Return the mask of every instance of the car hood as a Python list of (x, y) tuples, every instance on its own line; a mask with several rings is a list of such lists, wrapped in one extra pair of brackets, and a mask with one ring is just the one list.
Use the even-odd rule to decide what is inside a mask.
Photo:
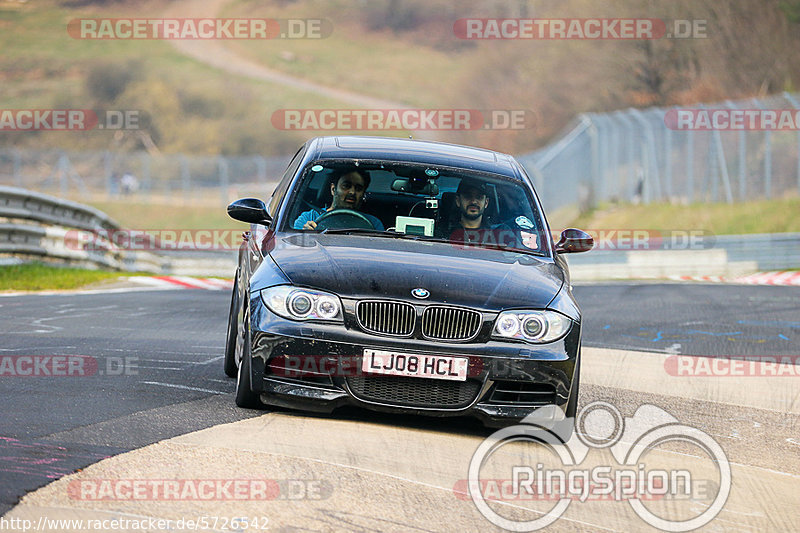
[(517, 307), (544, 308), (557, 294), (564, 282), (563, 270), (550, 258), (521, 253), (440, 243), (364, 236), (305, 234), (278, 235), (270, 255), (292, 284), (330, 291), (345, 297), (414, 300), (410, 292), (417, 287), (427, 289), (430, 294), (425, 303), (445, 303), (492, 310)]

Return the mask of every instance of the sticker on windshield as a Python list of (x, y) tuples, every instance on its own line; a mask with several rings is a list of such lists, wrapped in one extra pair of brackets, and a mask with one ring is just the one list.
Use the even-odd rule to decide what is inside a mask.
[(522, 244), (526, 247), (532, 249), (538, 249), (538, 236), (536, 233), (520, 232), (520, 235), (522, 239)]
[(321, 165), (315, 165), (310, 169), (314, 172), (318, 172), (322, 171), (324, 167)]
[(517, 226), (523, 229), (532, 229), (534, 226), (530, 219), (529, 219), (525, 216), (520, 216), (515, 219), (515, 224), (516, 222)]

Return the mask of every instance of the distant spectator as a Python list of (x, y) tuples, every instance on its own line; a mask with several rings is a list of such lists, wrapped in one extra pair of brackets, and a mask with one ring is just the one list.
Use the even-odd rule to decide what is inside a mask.
[(122, 191), (124, 195), (129, 195), (134, 193), (138, 190), (139, 186), (139, 182), (137, 178), (130, 172), (126, 172), (121, 179), (121, 183)]

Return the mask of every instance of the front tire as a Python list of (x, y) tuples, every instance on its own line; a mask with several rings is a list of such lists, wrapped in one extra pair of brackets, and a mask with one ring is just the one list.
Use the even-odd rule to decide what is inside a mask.
[(577, 413), (580, 385), (580, 359), (578, 358), (575, 368), (573, 381), (568, 402), (565, 412), (565, 419), (557, 424), (553, 430), (565, 443), (569, 441), (575, 430), (575, 425)]
[(251, 349), (250, 346), (251, 341), (250, 336), (249, 311), (246, 307), (244, 314), (244, 322), (243, 326), (244, 330), (241, 358), (238, 367), (235, 400), (236, 405), (243, 408), (256, 409), (262, 408), (263, 404), (260, 400), (259, 395), (253, 392), (251, 387), (252, 367)]
[(238, 374), (238, 368), (236, 358), (236, 348), (238, 333), (238, 274), (237, 272), (231, 297), (231, 301), (229, 314), (224, 357), (224, 371), (227, 376), (232, 378), (236, 378)]

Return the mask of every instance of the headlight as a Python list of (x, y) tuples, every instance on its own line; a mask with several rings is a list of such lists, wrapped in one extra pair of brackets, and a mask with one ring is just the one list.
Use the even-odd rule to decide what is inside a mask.
[(339, 298), (335, 295), (325, 292), (285, 285), (280, 285), (261, 290), (262, 300), (271, 311), (282, 317), (294, 320), (321, 320), (342, 322), (342, 306)]
[(503, 339), (513, 339), (522, 340), (534, 343), (548, 343), (559, 339), (565, 335), (570, 328), (571, 320), (565, 316), (553, 311), (524, 311), (517, 310), (501, 312), (496, 319), (492, 334), (492, 338)]

